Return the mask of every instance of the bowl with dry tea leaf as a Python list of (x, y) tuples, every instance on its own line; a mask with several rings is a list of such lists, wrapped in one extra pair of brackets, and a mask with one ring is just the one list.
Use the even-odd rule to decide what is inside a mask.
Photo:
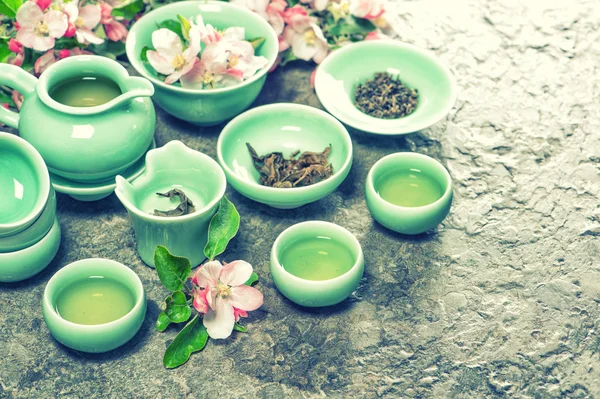
[(456, 101), (456, 84), (453, 75), (439, 60), (428, 52), (412, 45), (392, 40), (360, 42), (345, 46), (329, 55), (317, 70), (315, 78), (315, 90), (323, 106), (334, 116), (344, 123), (359, 130), (376, 134), (393, 135), (406, 134), (424, 129), (438, 122), (446, 116)]
[(217, 147), (218, 159), (231, 186), (243, 195), (253, 200), (279, 209), (292, 209), (319, 200), (334, 191), (348, 175), (352, 162), (352, 143), (348, 132), (340, 122), (323, 111), (304, 105), (279, 103), (257, 107), (238, 116), (226, 125), (219, 137)]

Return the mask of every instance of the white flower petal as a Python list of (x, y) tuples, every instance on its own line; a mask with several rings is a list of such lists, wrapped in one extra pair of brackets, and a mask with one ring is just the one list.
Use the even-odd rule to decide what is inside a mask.
[(85, 27), (89, 29), (93, 29), (100, 23), (101, 17), (101, 7), (97, 4), (90, 4), (79, 8), (79, 16), (82, 20)]
[(69, 3), (68, 3), (63, 6), (63, 10), (68, 16), (68, 21), (72, 23), (74, 23), (78, 17), (79, 15), (79, 10), (77, 6), (76, 2), (71, 2)]
[(204, 85), (204, 76), (206, 71), (202, 62), (198, 60), (189, 71), (185, 74), (181, 76), (180, 80), (182, 87), (189, 89), (203, 89)]
[(236, 286), (244, 284), (250, 277), (252, 273), (253, 269), (251, 265), (247, 262), (242, 260), (237, 260), (223, 266), (220, 272), (219, 279), (222, 283), (231, 286)]
[(258, 309), (263, 303), (263, 294), (255, 288), (243, 285), (231, 288), (231, 295), (227, 299), (230, 305), (239, 309), (247, 311), (252, 311)]
[(148, 50), (146, 54), (149, 62), (154, 69), (158, 72), (165, 75), (169, 75), (173, 73), (174, 69), (170, 61), (162, 56), (157, 52), (152, 50)]
[[(206, 263), (199, 268), (196, 272), (195, 277), (197, 281), (198, 286), (203, 287), (207, 286), (213, 288), (217, 286), (217, 283), (222, 267), (221, 263), (218, 261), (212, 261)], [(150, 53), (150, 51), (147, 52)]]
[(68, 23), (67, 16), (62, 12), (56, 10), (52, 10), (47, 12), (44, 16), (44, 21), (48, 26), (49, 31), (49, 35), (57, 39), (62, 37), (65, 33), (68, 27)]
[(220, 297), (216, 299), (215, 309), (210, 311), (204, 316), (203, 321), (204, 326), (205, 326), (210, 337), (214, 339), (224, 339), (229, 337), (232, 333), (235, 322), (234, 311), (232, 306)]
[(182, 45), (181, 40), (177, 34), (170, 30), (165, 28), (161, 28), (161, 29), (154, 31), (152, 35), (152, 42), (154, 47), (157, 52), (170, 61), (176, 56), (182, 53)]
[(224, 32), (224, 38), (225, 40), (236, 41), (245, 40), (245, 31), (243, 27), (229, 27), (231, 28), (227, 28)]
[(54, 37), (48, 36), (39, 36), (35, 35), (33, 41), (33, 49), (37, 51), (46, 51), (54, 47), (55, 41)]
[(20, 28), (35, 28), (40, 21), (41, 21), (43, 17), (43, 13), (39, 6), (35, 2), (31, 1), (27, 1), (18, 8), (16, 15), (16, 19), (19, 24)]
[(78, 35), (80, 32), (86, 42), (94, 44), (102, 44), (104, 41), (104, 39), (100, 38), (93, 33), (90, 29), (85, 28), (78, 30)]
[(25, 27), (21, 27), (17, 32), (16, 39), (25, 47), (29, 48), (33, 48), (34, 38), (35, 40), (36, 35), (33, 28)]
[(316, 51), (316, 47), (314, 45), (308, 44), (304, 38), (304, 34), (296, 34), (293, 38), (291, 45), (293, 54), (298, 58), (303, 60), (308, 61), (312, 59)]

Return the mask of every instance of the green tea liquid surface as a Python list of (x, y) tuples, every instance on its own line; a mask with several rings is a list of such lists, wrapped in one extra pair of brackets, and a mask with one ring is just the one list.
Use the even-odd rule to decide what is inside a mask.
[(377, 183), (376, 190), (381, 197), (386, 201), (398, 206), (409, 207), (418, 207), (430, 204), (441, 198), (444, 192), (443, 187), (433, 178), (417, 169), (407, 169), (405, 170), (391, 171), (381, 177)]
[(109, 278), (97, 277), (90, 277), (90, 278), (74, 282), (66, 287), (58, 296), (56, 304), (56, 309), (60, 316), (66, 320), (77, 324), (92, 325), (102, 324), (114, 321), (124, 316), (132, 310), (135, 304), (135, 299), (133, 294), (125, 285), (118, 281)]
[(74, 107), (91, 107), (101, 105), (106, 103), (121, 95), (122, 93), (119, 86), (113, 81), (104, 77), (98, 76), (80, 76), (65, 80), (52, 87), (49, 93), (50, 97), (62, 104)]
[(319, 236), (299, 240), (293, 243), (287, 248), (283, 252), (280, 258), (280, 263), (286, 271), (302, 279), (319, 281), (332, 279), (342, 275), (349, 271), (354, 265), (356, 260), (352, 252), (335, 240), (329, 237)]
[(33, 170), (32, 163), (21, 154), (10, 150), (0, 148), (0, 223), (12, 223), (26, 216), (34, 207), (39, 193), (38, 188), (39, 182)]

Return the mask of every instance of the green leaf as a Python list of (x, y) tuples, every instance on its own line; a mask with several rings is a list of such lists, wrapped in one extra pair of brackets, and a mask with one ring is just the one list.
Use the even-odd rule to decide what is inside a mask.
[(157, 24), (158, 28), (163, 28), (171, 30), (183, 39), (183, 35), (180, 22), (172, 20), (166, 20)]
[(130, 0), (121, 4), (117, 7), (113, 8), (112, 12), (112, 16), (119, 18), (122, 18), (129, 21), (135, 19), (136, 15), (143, 11), (144, 7), (144, 3), (143, 0)]
[(256, 272), (252, 272), (251, 276), (250, 277), (244, 284), (248, 286), (251, 286), (258, 282), (259, 278), (258, 274)]
[(157, 246), (154, 256), (155, 267), (160, 280), (166, 288), (172, 291), (180, 291), (183, 287), (185, 282), (191, 271), (191, 263), (187, 258), (175, 256), (170, 253), (166, 247), (162, 246)]
[(180, 26), (183, 37), (186, 41), (190, 39), (189, 34), (189, 30), (191, 29), (191, 25), (189, 21), (184, 17), (183, 16), (178, 14), (177, 17), (180, 22)]
[(294, 6), (300, 2), (299, 0), (287, 0), (287, 3), (289, 7), (293, 7)]
[(213, 216), (210, 222), (208, 234), (208, 240), (203, 252), (211, 262), (215, 257), (224, 252), (229, 242), (237, 233), (240, 223), (240, 216), (234, 205), (225, 197), (223, 197), (220, 202), (217, 213)]
[(297, 59), (291, 50), (292, 49), (287, 49), (289, 50), (286, 50), (281, 58), (279, 65), (279, 66), (283, 67), (284, 66), (288, 63)]
[(0, 14), (4, 14), (6, 17), (10, 18), (14, 18), (18, 9), (22, 4), (22, 0), (0, 0)]
[(329, 31), (331, 35), (336, 36), (352, 35), (356, 34), (365, 35), (375, 30), (376, 30), (376, 26), (370, 21), (366, 19), (350, 17), (346, 19), (341, 19), (336, 25), (331, 27)]
[(175, 368), (187, 362), (192, 353), (202, 350), (205, 346), (209, 337), (206, 329), (198, 316), (195, 316), (180, 332), (167, 349), (164, 356), (163, 361), (164, 366), (169, 369)]
[(256, 50), (265, 42), (265, 38), (263, 37), (260, 37), (249, 40), (249, 41), (254, 49), (255, 50)]
[(234, 325), (234, 330), (239, 332), (246, 333), (247, 331), (247, 329), (238, 323), (236, 322)]
[(156, 328), (159, 332), (163, 332), (171, 323), (171, 322), (169, 318), (165, 312), (164, 311), (160, 313), (158, 318), (156, 322)]
[(146, 46), (142, 49), (140, 57), (143, 62), (148, 62), (147, 54), (147, 50), (148, 51), (152, 49), (147, 46)]
[(167, 297), (165, 301), (166, 305), (165, 313), (171, 322), (178, 323), (184, 322), (188, 320), (191, 316), (191, 309), (187, 303), (187, 299), (185, 294), (181, 291), (176, 291), (171, 295)]
[(4, 43), (0, 43), (0, 63), (4, 63), (12, 53), (13, 52), (9, 50), (8, 45)]

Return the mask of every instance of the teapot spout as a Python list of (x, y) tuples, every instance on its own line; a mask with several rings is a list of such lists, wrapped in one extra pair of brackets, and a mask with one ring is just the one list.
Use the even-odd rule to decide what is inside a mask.
[(138, 77), (130, 77), (125, 80), (122, 89), (124, 93), (110, 102), (111, 107), (115, 107), (120, 105), (132, 99), (140, 97), (151, 97), (154, 93), (154, 88), (151, 82), (144, 78)]

